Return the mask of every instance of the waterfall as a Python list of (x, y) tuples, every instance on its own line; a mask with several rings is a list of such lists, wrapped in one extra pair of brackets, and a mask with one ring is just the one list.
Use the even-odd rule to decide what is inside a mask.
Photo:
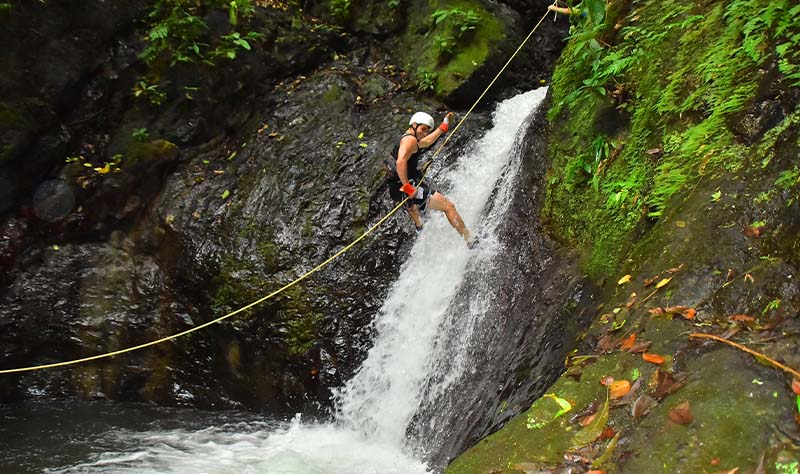
[[(475, 368), (469, 353), (472, 334), (492, 301), (491, 281), (483, 278), (501, 247), (494, 234), (505, 215), (520, 164), (517, 141), (526, 121), (546, 95), (544, 88), (515, 96), (499, 104), (493, 116), (494, 127), (461, 151), (447, 171), (434, 173), (437, 189), (454, 202), (469, 228), (481, 238), (476, 248), (469, 250), (441, 213), (431, 210), (424, 218), (425, 224), (374, 323), (375, 341), (365, 360), (353, 378), (335, 392), (335, 419), (327, 423), (309, 423), (297, 417), (289, 424), (266, 424), (262, 421), (229, 423), (198, 429), (113, 430), (102, 434), (102, 450), (86, 462), (47, 470), (54, 473), (99, 472), (177, 472), (307, 474), (419, 474), (432, 472), (426, 463), (426, 447), (432, 440), (413, 438), (413, 423), (446, 424), (445, 417), (419, 417), (420, 410), (433, 411), (430, 406), (455, 382)], [(470, 294), (458, 290), (470, 279)]]

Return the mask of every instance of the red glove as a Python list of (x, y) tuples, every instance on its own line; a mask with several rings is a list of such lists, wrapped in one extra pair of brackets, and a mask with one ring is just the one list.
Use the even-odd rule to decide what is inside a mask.
[(441, 130), (442, 134), (448, 133), (447, 132), (449, 128), (449, 117), (453, 114), (449, 113), (445, 116), (445, 117), (443, 121), (438, 128)]
[(414, 196), (416, 192), (416, 189), (411, 184), (407, 182), (399, 189), (408, 195), (409, 196)]

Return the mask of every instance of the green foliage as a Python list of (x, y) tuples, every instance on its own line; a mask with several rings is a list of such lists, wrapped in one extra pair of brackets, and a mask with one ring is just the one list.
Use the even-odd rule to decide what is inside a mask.
[(5, 2), (0, 2), (0, 13), (10, 11), (12, 6), (11, 3)]
[(330, 0), (329, 5), (329, 12), (332, 18), (337, 22), (341, 24), (347, 21), (350, 17), (350, 10), (351, 4), (350, 0)]
[[(139, 57), (149, 65), (164, 59), (170, 64), (200, 62), (214, 64), (214, 60), (220, 58), (235, 59), (235, 51), (231, 54), (232, 47), (238, 47), (249, 50), (250, 46), (246, 39), (257, 40), (264, 36), (255, 32), (245, 33), (235, 31), (243, 19), (249, 18), (254, 13), (254, 0), (157, 0), (149, 15), (150, 27), (146, 38), (149, 43)], [(226, 9), (232, 33), (218, 37), (210, 37), (207, 26), (202, 17), (212, 10)]]
[(133, 139), (140, 143), (143, 143), (148, 139), (149, 135), (147, 128), (142, 127), (144, 128), (138, 128), (133, 130), (132, 135), (131, 135)]
[(416, 72), (416, 81), (418, 86), (418, 90), (422, 92), (435, 90), (438, 78), (438, 74), (422, 67), (419, 67)]
[[(717, 0), (700, 4), (686, 0), (672, 0), (639, 4), (624, 12), (611, 8), (603, 14), (595, 3), (583, 2), (588, 15), (572, 15), (571, 38), (561, 57), (552, 81), (553, 103), (547, 117), (556, 124), (550, 151), (555, 161), (548, 188), (546, 210), (558, 223), (565, 237), (580, 243), (591, 243), (588, 268), (598, 272), (611, 270), (624, 246), (627, 236), (643, 218), (657, 219), (667, 210), (675, 196), (694, 187), (703, 176), (740, 170), (750, 151), (729, 128), (754, 100), (768, 62), (776, 63), (786, 81), (796, 87), (800, 82), (800, 25), (796, 20), (800, 7), (790, 0)], [(791, 171), (780, 177), (778, 186), (792, 186), (796, 178)], [(770, 132), (762, 139), (767, 150), (778, 136)], [(617, 149), (607, 149), (599, 137), (607, 137), (605, 143), (618, 143)], [(605, 156), (615, 156), (601, 166)]]
[(457, 47), (460, 43), (467, 42), (478, 26), (480, 22), (480, 16), (473, 10), (462, 10), (458, 8), (452, 8), (448, 9), (438, 9), (431, 14), (432, 27), (429, 32), (432, 38), (431, 42), (431, 46), (438, 59), (438, 63), (443, 63), (450, 59), (456, 53)]
[(156, 84), (150, 83), (145, 79), (140, 79), (135, 84), (132, 90), (134, 97), (146, 99), (152, 104), (157, 106), (163, 103), (166, 99), (166, 93)]

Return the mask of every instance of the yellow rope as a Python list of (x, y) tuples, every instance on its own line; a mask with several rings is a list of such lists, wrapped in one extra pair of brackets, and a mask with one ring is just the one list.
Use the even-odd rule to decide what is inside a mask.
[[(152, 346), (181, 337), (222, 321), (260, 304), (299, 283), (323, 268), (357, 244), (397, 212), (409, 199), (410, 199), (410, 195), (397, 205), (387, 214), (352, 242), (312, 269), (296, 279), (267, 295), (227, 314), (184, 331), (149, 342), (115, 351), (77, 359), (48, 364), (10, 369), (0, 370), (0, 374), (7, 374), (54, 368), (78, 364), (115, 356)], [(446, 139), (434, 153), (430, 161), (426, 164), (423, 176), (427, 173), (428, 166), (441, 151), (445, 145), (481, 100), (540, 25), (547, 15), (545, 14), (508, 60), (495, 77)]]

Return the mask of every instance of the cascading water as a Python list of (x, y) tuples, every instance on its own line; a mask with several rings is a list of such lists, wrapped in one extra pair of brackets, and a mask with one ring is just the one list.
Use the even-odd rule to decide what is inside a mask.
[[(421, 408), (471, 369), (468, 354), (471, 333), (491, 302), (489, 283), (469, 297), (468, 305), (452, 303), (465, 278), (480, 278), (482, 268), (489, 267), (498, 248), (494, 233), (506, 210), (519, 159), (514, 149), (516, 133), (545, 96), (545, 88), (515, 96), (499, 105), (494, 115), (494, 127), (458, 158), (458, 165), (443, 175), (438, 187), (455, 203), (468, 226), (481, 238), (478, 248), (469, 251), (441, 213), (429, 212), (425, 225), (375, 321), (375, 342), (360, 370), (335, 395), (335, 421), (327, 423), (307, 423), (297, 418), (288, 424), (268, 424), (262, 421), (223, 423), (207, 428), (113, 429), (85, 442), (94, 444), (88, 461), (47, 470), (54, 473), (99, 472), (170, 472), (318, 474), (411, 474), (431, 472), (426, 463), (426, 440), (409, 438), (410, 427)], [(427, 419), (426, 424), (447, 421)]]

